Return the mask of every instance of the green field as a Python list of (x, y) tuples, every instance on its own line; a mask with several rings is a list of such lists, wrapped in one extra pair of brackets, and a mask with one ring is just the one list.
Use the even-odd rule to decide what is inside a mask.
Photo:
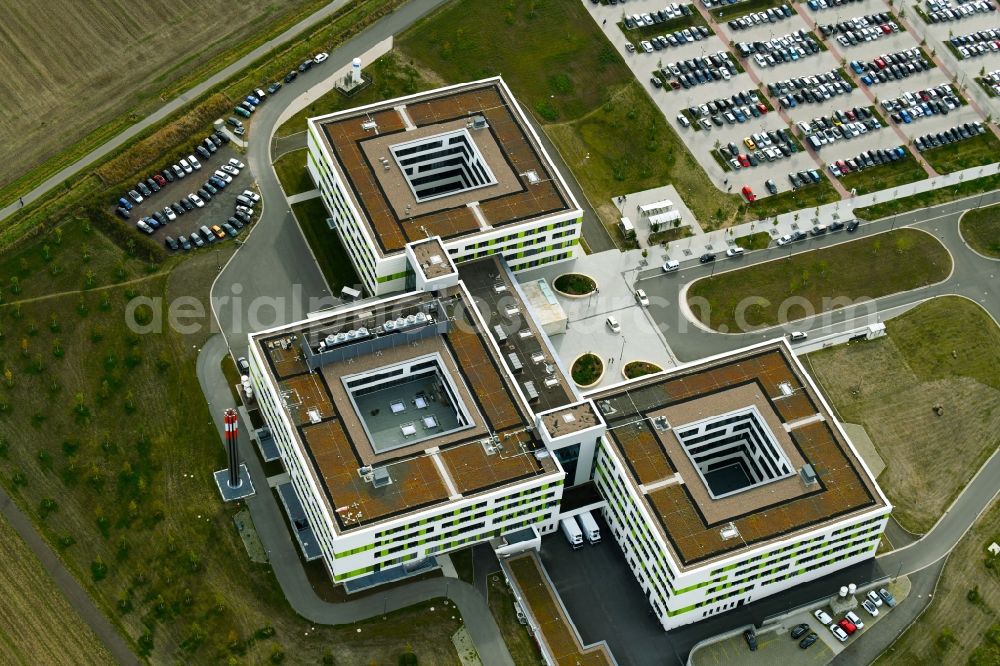
[(865, 207), (856, 208), (852, 211), (856, 217), (866, 220), (873, 220), (933, 206), (995, 190), (1000, 187), (1000, 173), (989, 176), (966, 180), (956, 185), (952, 185), (896, 199), (892, 199)]
[(4, 0), (0, 4), (0, 40), (8, 47), (0, 51), (0, 71), (6, 72), (0, 84), (0, 145), (4, 145), (6, 158), (0, 168), (0, 201), (17, 198), (8, 186), (34, 168), (40, 170), (22, 182), (21, 192), (106, 140), (188, 88), (326, 4), (326, 0), (293, 0), (281, 3), (250, 0), (234, 13), (229, 2), (180, 0), (171, 3), (169, 13), (89, 1), (50, 0), (40, 5)]
[[(581, 185), (588, 200), (607, 227), (617, 223), (619, 215), (611, 200), (621, 194), (673, 183), (704, 228), (717, 228), (758, 217), (764, 209), (744, 204), (738, 195), (722, 193), (715, 187), (591, 17), (585, 5), (574, 0), (551, 0), (545, 3), (509, 3), (498, 0), (454, 0), (397, 37), (396, 45), (404, 61), (413, 63), (421, 73), (438, 81), (454, 83), (502, 74), (522, 105), (532, 114)], [(492, 39), (478, 39), (482, 25), (491, 25)], [(777, 200), (774, 205), (792, 205), (790, 197)]]
[(32, 551), (5, 519), (0, 516), (0, 558), (5, 563), (0, 569), (0, 643), (3, 655), (3, 663), (13, 666), (31, 666), (42, 663), (57, 666), (111, 666), (115, 661), (99, 640), (63, 596)]
[(993, 163), (1000, 159), (1000, 140), (990, 130), (985, 133), (965, 140), (926, 151), (922, 154), (930, 165), (940, 174), (950, 173), (964, 169)]
[(331, 229), (326, 220), (330, 215), (319, 197), (292, 205), (292, 209), (333, 294), (339, 294), (343, 286), (356, 287), (359, 281), (350, 259), (335, 231)]
[[(961, 297), (939, 297), (886, 322), (888, 336), (874, 340), (845, 344), (808, 354), (808, 365), (842, 420), (864, 425), (886, 466), (878, 481), (895, 507), (893, 515), (908, 531), (925, 534), (1000, 443), (1000, 329), (981, 307)], [(942, 454), (942, 442), (946, 442), (947, 455)], [(941, 406), (942, 414), (935, 413), (934, 406)]]
[(274, 161), (273, 166), (279, 181), (286, 195), (292, 195), (309, 191), (316, 188), (306, 167), (307, 149), (303, 148), (285, 154)]
[(1000, 259), (1000, 204), (968, 211), (962, 216), (960, 223), (960, 232), (964, 240), (976, 251), (987, 256)]
[(850, 192), (854, 188), (859, 195), (885, 190), (901, 185), (925, 179), (927, 174), (923, 167), (908, 153), (904, 159), (860, 171), (852, 172), (840, 178), (842, 186)]
[(736, 332), (787, 323), (801, 317), (842, 307), (863, 298), (875, 298), (935, 283), (945, 279), (951, 270), (951, 259), (944, 247), (931, 235), (913, 229), (901, 229), (775, 260), (697, 280), (688, 290), (688, 304), (701, 322), (721, 332)]

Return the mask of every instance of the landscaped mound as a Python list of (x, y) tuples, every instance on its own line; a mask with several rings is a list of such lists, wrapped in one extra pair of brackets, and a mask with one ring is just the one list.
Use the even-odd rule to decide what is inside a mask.
[(597, 285), (593, 278), (582, 274), (574, 273), (567, 273), (557, 277), (554, 282), (554, 288), (559, 292), (571, 296), (581, 296), (589, 294), (596, 290)]
[(571, 374), (573, 379), (576, 384), (582, 387), (586, 387), (597, 383), (603, 375), (604, 369), (604, 363), (599, 357), (591, 353), (585, 353), (577, 358), (574, 362), (571, 369)]
[(633, 361), (626, 364), (623, 369), (624, 374), (626, 378), (631, 379), (659, 372), (663, 369), (655, 364), (644, 361)]

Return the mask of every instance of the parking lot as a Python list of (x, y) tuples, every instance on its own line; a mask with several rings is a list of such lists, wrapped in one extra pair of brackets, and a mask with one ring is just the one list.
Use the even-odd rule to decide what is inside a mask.
[[(195, 155), (194, 145), (190, 151), (201, 168), (195, 169), (192, 162), (185, 161), (191, 169), (190, 174), (182, 167), (183, 178), (176, 176), (173, 182), (165, 181), (158, 191), (151, 191), (139, 204), (126, 192), (121, 193), (132, 205), (128, 221), (117, 217), (120, 223), (129, 226), (138, 234), (147, 235), (171, 249), (166, 242), (167, 237), (178, 241), (182, 235), (190, 241), (190, 250), (200, 246), (194, 240), (194, 236), (203, 236), (197, 232), (201, 227), (221, 226), (236, 214), (237, 198), (243, 190), (254, 189), (254, 182), (248, 171), (237, 166), (245, 162), (230, 142), (221, 146), (207, 158), (200, 154)], [(227, 174), (232, 180), (208, 198), (195, 194), (204, 206), (196, 206), (189, 197), (204, 187), (206, 182), (217, 170)], [(157, 215), (165, 221), (149, 233), (137, 226), (140, 220), (146, 220)], [(240, 220), (244, 227), (234, 228), (238, 235), (245, 235), (248, 226), (260, 213), (257, 205), (250, 223)], [(168, 206), (174, 214), (174, 219), (170, 219), (166, 212)], [(163, 168), (172, 170), (172, 164), (164, 164)], [(230, 167), (228, 171), (222, 170), (223, 164)], [(232, 237), (226, 232), (225, 239)], [(155, 175), (163, 175), (162, 170)]]
[[(625, 6), (588, 4), (591, 12), (699, 163), (721, 191), (738, 192), (748, 185), (757, 198), (794, 188), (790, 174), (815, 170), (832, 179), (829, 164), (857, 157), (860, 151), (888, 151), (900, 147), (924, 164), (910, 142), (921, 136), (984, 120), (961, 93), (965, 77), (975, 77), (983, 66), (987, 72), (1000, 65), (1000, 53), (988, 53), (962, 62), (954, 92), (962, 105), (914, 117), (907, 123), (894, 123), (879, 101), (948, 84), (950, 76), (935, 64), (935, 54), (959, 62), (943, 45), (920, 45), (885, 0), (862, 0), (824, 7), (818, 3), (754, 3), (744, 12), (740, 3), (704, 10), (703, 1), (687, 6), (688, 14), (637, 28), (627, 28), (621, 18), (655, 13), (671, 6), (662, 0), (637, 0)], [(832, 115), (836, 110), (877, 109), (864, 131), (824, 143), (818, 150), (805, 144), (808, 136), (795, 128), (791, 150), (777, 150), (784, 141), (766, 143), (770, 153), (757, 146), (753, 136), (770, 137), (794, 124)], [(900, 58), (925, 60), (927, 71), (906, 71), (906, 76), (873, 78), (871, 85), (860, 83), (849, 62), (873, 63), (884, 54), (910, 52)], [(973, 14), (956, 22), (930, 25), (928, 31), (944, 38), (997, 26), (997, 12)], [(908, 23), (924, 23), (909, 6), (903, 14)], [(778, 99), (798, 92), (799, 101), (784, 103)], [(709, 37), (694, 33), (705, 24), (713, 31)], [(689, 41), (674, 38), (688, 25)], [(718, 112), (704, 107), (723, 99)], [(754, 99), (733, 98), (734, 93), (750, 94)], [(805, 89), (818, 90), (818, 95), (801, 94)], [(868, 168), (878, 169), (879, 155)], [(735, 156), (729, 149), (731, 144), (739, 149)], [(794, 10), (789, 17), (781, 6)]]

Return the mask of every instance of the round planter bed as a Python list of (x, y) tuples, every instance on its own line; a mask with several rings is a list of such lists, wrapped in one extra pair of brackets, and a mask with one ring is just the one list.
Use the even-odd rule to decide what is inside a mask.
[(602, 359), (593, 353), (584, 353), (576, 358), (571, 365), (571, 374), (574, 382), (581, 388), (588, 388), (593, 386), (600, 382), (603, 377), (605, 368)]
[(656, 364), (650, 362), (639, 360), (631, 361), (625, 364), (622, 369), (622, 374), (625, 379), (634, 379), (645, 375), (652, 374), (662, 371), (662, 368)]
[(589, 276), (578, 273), (568, 273), (557, 276), (553, 282), (553, 288), (562, 295), (573, 298), (578, 298), (588, 296), (597, 290), (597, 284), (596, 280)]

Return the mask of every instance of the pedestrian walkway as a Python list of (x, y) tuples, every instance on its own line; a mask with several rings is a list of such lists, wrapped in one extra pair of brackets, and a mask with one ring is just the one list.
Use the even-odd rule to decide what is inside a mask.
[(289, 205), (296, 204), (305, 201), (320, 197), (321, 193), (319, 189), (315, 189), (288, 196), (287, 197), (287, 201)]

